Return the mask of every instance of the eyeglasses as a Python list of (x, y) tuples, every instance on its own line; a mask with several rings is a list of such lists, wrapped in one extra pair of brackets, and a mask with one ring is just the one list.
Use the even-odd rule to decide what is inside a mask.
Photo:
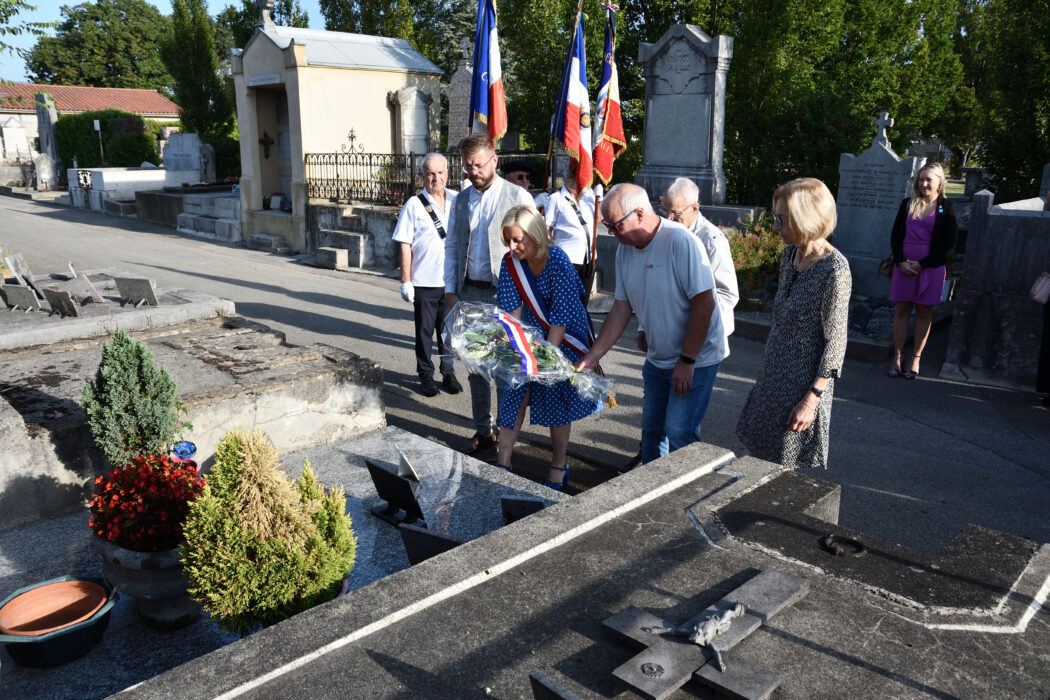
[(467, 175), (482, 171), (488, 164), (496, 158), (496, 154), (494, 154), (481, 163), (474, 165), (466, 163), (465, 162), (462, 168), (462, 172)]
[(774, 210), (769, 210), (772, 216), (774, 221), (774, 225), (783, 227), (785, 224), (785, 219), (776, 214)]
[(613, 231), (618, 233), (620, 232), (620, 228), (624, 222), (634, 214), (638, 210), (636, 209), (629, 212), (623, 217), (615, 223), (611, 223), (603, 220), (602, 223), (609, 229)]

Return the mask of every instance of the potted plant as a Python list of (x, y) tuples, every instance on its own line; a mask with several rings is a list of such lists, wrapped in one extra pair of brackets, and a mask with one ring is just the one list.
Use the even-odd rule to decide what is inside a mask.
[(158, 366), (145, 344), (118, 330), (104, 347), (95, 379), (84, 386), (81, 402), (95, 441), (112, 468), (96, 479), (96, 490), (91, 502), (92, 545), (103, 558), (103, 571), (108, 581), (118, 590), (135, 598), (138, 615), (150, 626), (169, 629), (186, 625), (199, 615), (200, 607), (188, 597), (179, 559), (182, 523), (186, 516), (189, 501), (198, 496), (204, 486), (194, 466), (173, 463), (168, 455), (180, 429), (189, 425), (178, 420), (185, 408), (177, 398), (176, 385), (168, 373)]
[(295, 483), (281, 470), (275, 447), (261, 430), (247, 433), (238, 429), (226, 435), (216, 448), (215, 461), (201, 497), (192, 502), (184, 528), (185, 539), (182, 560), (192, 596), (202, 604), (223, 631), (244, 635), (275, 623), (337, 595), (353, 564), (356, 544), (341, 487), (324, 492), (308, 462)]

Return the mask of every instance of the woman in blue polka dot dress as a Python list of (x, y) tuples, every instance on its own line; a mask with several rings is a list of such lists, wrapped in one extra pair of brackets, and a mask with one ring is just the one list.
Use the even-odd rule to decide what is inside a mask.
[[(521, 205), (510, 210), (502, 222), (501, 235), (512, 256), (523, 263), (535, 281), (534, 291), (546, 308), (550, 326), (545, 339), (558, 347), (571, 364), (578, 362), (581, 356), (562, 341), (567, 333), (584, 341), (589, 337), (590, 319), (581, 300), (585, 288), (568, 257), (560, 248), (550, 245), (545, 220), (534, 207)], [(601, 410), (601, 402), (584, 400), (569, 382), (569, 379), (550, 386), (530, 382), (515, 388), (505, 388), (499, 407), (499, 425), (498, 466), (510, 470), (514, 444), (523, 424), (526, 406), (530, 406), (530, 423), (550, 428), (553, 451), (550, 471), (545, 485), (560, 491), (569, 481), (569, 470), (565, 461), (572, 422)], [(533, 334), (542, 333), (542, 325), (522, 296), (509, 270), (508, 259), (504, 258), (499, 275), (498, 302), (501, 309), (523, 322)]]

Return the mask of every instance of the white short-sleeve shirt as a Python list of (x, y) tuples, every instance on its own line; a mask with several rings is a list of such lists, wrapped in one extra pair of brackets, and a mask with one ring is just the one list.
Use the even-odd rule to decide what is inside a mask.
[[(615, 299), (629, 302), (645, 329), (648, 345), (647, 360), (659, 369), (673, 369), (681, 352), (692, 304), (692, 297), (716, 287), (706, 252), (688, 228), (662, 218), (660, 228), (647, 246), (641, 249), (622, 244), (617, 248)], [(728, 347), (723, 329), (719, 306), (715, 303), (706, 337), (696, 360), (696, 366), (709, 366), (720, 362), (728, 355)]]
[[(411, 278), (413, 285), (421, 287), (444, 287), (444, 265), (445, 245), (437, 230), (431, 217), (418, 198), (414, 196), (406, 202), (399, 216), (393, 235), (394, 242), (410, 244), (412, 249)], [(437, 205), (426, 189), (422, 192), (447, 233), (448, 229), (448, 218), (456, 197), (456, 191), (445, 189), (445, 208)]]
[(729, 242), (722, 230), (706, 219), (698, 212), (691, 229), (707, 252), (715, 283), (717, 298), (722, 314), (723, 329), (727, 337), (734, 331), (734, 316), (733, 311), (739, 299), (738, 283)]
[(590, 187), (585, 189), (577, 205), (586, 225), (582, 225), (574, 207), (571, 195), (564, 186), (559, 191), (551, 195), (544, 208), (544, 216), (548, 227), (553, 230), (553, 242), (568, 255), (570, 261), (576, 265), (584, 263), (588, 247), (588, 243), (594, 223), (595, 196)]

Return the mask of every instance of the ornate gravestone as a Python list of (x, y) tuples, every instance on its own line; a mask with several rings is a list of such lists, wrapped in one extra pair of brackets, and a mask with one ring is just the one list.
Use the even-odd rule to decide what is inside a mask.
[(459, 66), (451, 78), (447, 90), (449, 104), (448, 119), (448, 137), (447, 141), (449, 150), (457, 149), (460, 141), (470, 133), (469, 110), (472, 76), (472, 58), (471, 53), (473, 45), (471, 39), (463, 38), (460, 43), (462, 57)]
[(429, 152), (430, 130), (429, 119), (431, 99), (430, 94), (413, 85), (397, 91), (388, 92), (388, 102), (394, 114), (395, 126), (395, 142), (398, 153), (409, 154), (424, 154)]
[(651, 199), (657, 199), (673, 179), (681, 176), (693, 180), (700, 188), (699, 200), (700, 204), (721, 204), (725, 197), (725, 178), (722, 165), (724, 129), (726, 76), (732, 56), (733, 39), (725, 36), (711, 37), (694, 25), (677, 25), (669, 29), (655, 44), (641, 43), (638, 57), (645, 74), (645, 124), (642, 165), (635, 177), (635, 182), (646, 189)]
[(199, 172), (201, 168), (201, 142), (199, 136), (194, 133), (174, 133), (169, 137), (168, 142), (163, 151), (163, 160), (164, 168), (168, 170), (195, 170)]
[(767, 698), (780, 682), (776, 674), (755, 666), (740, 658), (732, 656), (727, 652), (772, 617), (802, 599), (809, 592), (808, 582), (775, 570), (765, 570), (695, 617), (680, 625), (660, 619), (637, 608), (630, 607), (603, 621), (602, 625), (623, 643), (640, 650), (639, 654), (617, 668), (613, 674), (619, 681), (645, 698), (664, 699), (691, 679), (734, 697), (751, 699)]
[(878, 275), (879, 262), (890, 253), (890, 234), (901, 200), (910, 195), (915, 176), (925, 162), (925, 158), (910, 157), (903, 160), (891, 149), (886, 131), (894, 122), (884, 111), (873, 123), (878, 129), (871, 147), (858, 156), (842, 153), (839, 167), (840, 179), (837, 200), (838, 223), (834, 234), (833, 243), (850, 261), (854, 292), (869, 296), (884, 296), (889, 294), (889, 279)]

